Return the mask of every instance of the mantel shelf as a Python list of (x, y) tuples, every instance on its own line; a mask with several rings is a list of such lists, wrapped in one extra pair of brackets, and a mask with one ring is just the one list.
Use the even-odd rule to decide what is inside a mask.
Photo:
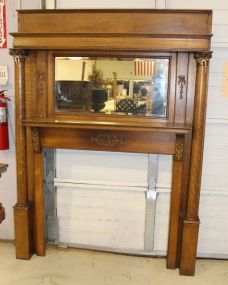
[(163, 122), (165, 123), (151, 122), (142, 122), (118, 121), (112, 122), (108, 121), (76, 120), (68, 120), (46, 119), (36, 119), (32, 118), (34, 119), (29, 119), (23, 120), (24, 126), (32, 127), (47, 128), (66, 128), (85, 129), (108, 130), (115, 130), (124, 131), (122, 130), (131, 131), (141, 131), (160, 132), (182, 134), (186, 134), (190, 132), (192, 127), (190, 124), (178, 124)]

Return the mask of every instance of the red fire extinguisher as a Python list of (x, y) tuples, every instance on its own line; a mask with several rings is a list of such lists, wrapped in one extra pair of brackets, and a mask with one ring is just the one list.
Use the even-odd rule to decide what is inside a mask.
[(1, 90), (0, 93), (0, 150), (5, 150), (9, 149), (8, 129), (7, 112), (7, 100), (10, 101), (10, 99), (4, 95), (4, 92), (7, 90)]

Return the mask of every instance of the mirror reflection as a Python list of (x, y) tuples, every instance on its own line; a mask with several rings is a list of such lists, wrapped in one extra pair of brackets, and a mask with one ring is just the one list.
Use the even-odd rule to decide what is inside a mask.
[(55, 57), (55, 85), (56, 111), (87, 112), (106, 114), (129, 115), (135, 115), (161, 117), (166, 117), (167, 101), (168, 77), (169, 59), (165, 58), (100, 58), (78, 57)]

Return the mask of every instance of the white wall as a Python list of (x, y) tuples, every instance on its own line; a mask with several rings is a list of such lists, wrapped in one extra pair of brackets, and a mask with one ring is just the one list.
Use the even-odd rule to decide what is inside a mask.
[(76, 0), (78, 1), (72, 0), (57, 0), (56, 3), (56, 7), (59, 9), (64, 8), (62, 9), (73, 8), (90, 8), (88, 9), (97, 8), (133, 8), (154, 8), (155, 6), (155, 0), (142, 0), (144, 1), (136, 0), (124, 0), (126, 1), (120, 0), (110, 1), (104, 0), (100, 0), (96, 1), (90, 0), (84, 1), (86, 0)]

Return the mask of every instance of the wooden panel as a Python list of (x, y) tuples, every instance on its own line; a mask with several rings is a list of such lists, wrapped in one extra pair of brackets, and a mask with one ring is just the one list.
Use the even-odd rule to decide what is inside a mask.
[(26, 141), (27, 159), (27, 163), (28, 181), (28, 200), (30, 201), (34, 201), (34, 164), (33, 151), (33, 147), (31, 143), (32, 139), (31, 129), (27, 128), (26, 131)]
[(30, 50), (29, 55), (26, 59), (25, 72), (25, 78), (26, 78), (25, 82), (26, 110), (26, 117), (31, 118), (31, 117), (42, 118), (46, 118), (46, 111), (47, 105), (46, 101), (47, 95), (47, 56), (46, 51), (39, 51), (35, 52)]
[[(28, 33), (83, 33), (112, 33), (121, 34), (125, 33), (132, 34), (175, 34), (206, 35), (210, 34), (210, 29), (211, 11), (187, 11), (183, 10), (174, 11), (156, 10), (135, 10), (130, 10), (50, 10), (42, 11), (38, 10), (32, 11), (18, 11), (19, 23), (19, 32)], [(147, 19), (145, 21), (141, 19)]]
[(43, 183), (44, 185), (43, 174), (44, 176), (43, 169), (43, 154), (34, 152), (34, 172), (35, 198), (35, 233), (36, 231), (35, 240), (35, 247), (37, 255), (42, 256), (46, 255), (45, 254), (46, 245), (45, 236), (45, 219), (44, 198), (44, 192), (43, 187), (44, 189)]
[(187, 93), (187, 99), (186, 105), (187, 103), (186, 112), (186, 123), (191, 123), (193, 120), (194, 99), (195, 91), (195, 76), (196, 64), (194, 58), (194, 54), (189, 54), (189, 59), (188, 74)]
[(41, 131), (41, 143), (43, 147), (64, 148), (72, 149), (95, 150), (112, 151), (133, 152), (152, 153), (156, 153), (173, 154), (175, 150), (175, 134), (169, 133), (166, 134), (162, 133), (157, 133), (139, 132), (137, 138), (133, 132), (98, 131), (94, 130), (87, 130), (65, 129), (63, 134), (63, 129), (53, 128), (43, 128)]
[(36, 101), (35, 105), (37, 106), (37, 111), (36, 113), (38, 117), (42, 117), (45, 118), (47, 113), (47, 80), (48, 82), (47, 76), (48, 78), (47, 71), (47, 52), (45, 51), (39, 51), (37, 54), (37, 76), (36, 81), (37, 79), (36, 85), (37, 89), (36, 90)]
[[(185, 219), (183, 226), (183, 230), (182, 249), (181, 255), (180, 270), (180, 275), (193, 276), (195, 272), (195, 266), (197, 250), (198, 236), (199, 228), (199, 224), (200, 222), (198, 220), (194, 221), (186, 221)], [(185, 238), (188, 237), (190, 238)]]
[(178, 234), (179, 234), (180, 219), (179, 214), (180, 216), (181, 200), (181, 196), (183, 184), (182, 178), (183, 180), (183, 161), (176, 161), (174, 158), (173, 163), (173, 171), (172, 188), (170, 206), (170, 211), (169, 234), (168, 244), (167, 261), (167, 268), (172, 269), (176, 268), (178, 265), (178, 260), (177, 256), (178, 252), (179, 238)]
[(26, 108), (26, 117), (37, 116), (38, 116), (37, 111), (38, 106), (35, 104), (37, 97), (36, 89), (37, 73), (36, 56), (36, 52), (34, 52), (30, 51), (29, 56), (26, 58), (25, 63), (25, 78), (29, 80), (25, 80), (25, 88)]
[(175, 115), (175, 123), (185, 123), (186, 103), (187, 99), (186, 95), (187, 95), (188, 74), (188, 66), (189, 62), (188, 55), (187, 53), (178, 53), (177, 62), (177, 73), (176, 84), (176, 88)]

